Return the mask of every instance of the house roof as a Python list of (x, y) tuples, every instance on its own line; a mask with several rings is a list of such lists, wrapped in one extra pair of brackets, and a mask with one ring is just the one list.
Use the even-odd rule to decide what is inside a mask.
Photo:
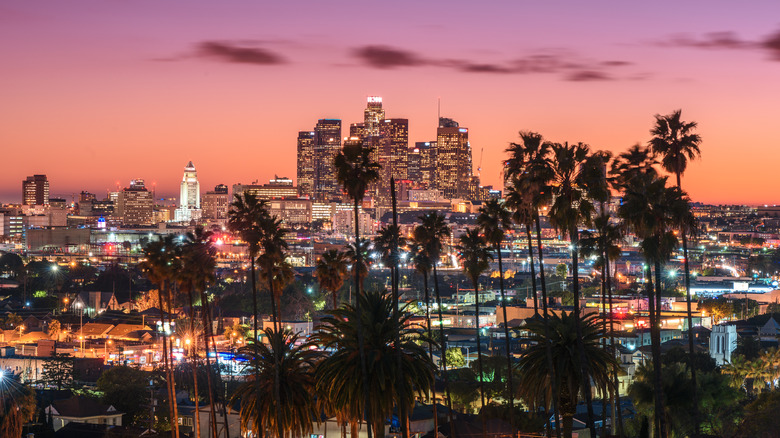
[(97, 323), (86, 323), (83, 327), (78, 333), (79, 335), (88, 336), (100, 336), (104, 335), (110, 331), (114, 326), (113, 324)]
[(74, 396), (68, 399), (55, 401), (49, 406), (55, 410), (57, 415), (66, 417), (83, 418), (107, 415), (115, 415), (120, 414), (112, 405), (105, 405), (91, 398), (83, 396)]
[(146, 325), (134, 324), (117, 324), (108, 334), (109, 336), (114, 337), (126, 337), (133, 332), (142, 331), (152, 331), (152, 329)]

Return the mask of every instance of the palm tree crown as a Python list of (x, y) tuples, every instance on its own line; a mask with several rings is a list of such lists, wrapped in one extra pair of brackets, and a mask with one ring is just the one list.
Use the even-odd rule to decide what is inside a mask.
[[(265, 433), (277, 433), (280, 429), (292, 437), (303, 436), (310, 433), (312, 429), (312, 420), (319, 416), (313, 397), (315, 380), (315, 363), (319, 356), (318, 352), (305, 344), (300, 344), (298, 335), (286, 330), (281, 332), (267, 327), (264, 331), (268, 343), (253, 343), (239, 349), (239, 354), (246, 358), (245, 366), (247, 371), (255, 369), (255, 373), (248, 373), (246, 382), (239, 387), (233, 396), (233, 401), (240, 401), (241, 405), (239, 414), (242, 429), (252, 431), (255, 436)], [(277, 403), (274, 394), (277, 383), (279, 398)]]
[[(328, 398), (330, 403), (352, 421), (357, 421), (363, 417), (364, 403), (368, 403), (366, 414), (378, 438), (384, 435), (384, 425), (397, 403), (412, 406), (415, 395), (421, 396), (428, 393), (433, 383), (433, 364), (421, 342), (428, 341), (419, 330), (409, 324), (410, 315), (402, 308), (399, 319), (393, 319), (393, 299), (391, 295), (377, 292), (368, 292), (359, 296), (361, 310), (359, 314), (356, 306), (346, 304), (332, 312), (332, 316), (324, 317), (314, 341), (333, 353), (323, 359), (317, 370), (317, 392)], [(367, 370), (366, 379), (356, 378), (361, 373), (358, 333), (362, 328), (365, 335), (364, 343), (367, 360), (371, 365)], [(394, 346), (396, 335), (400, 340), (403, 368), (398, 370)], [(372, 396), (368, 399), (363, 398), (363, 382), (367, 383)], [(395, 384), (397, 373), (401, 373), (403, 390), (399, 391)], [(399, 394), (403, 394), (404, 400), (398, 400)]]
[(650, 132), (653, 136), (649, 143), (655, 154), (661, 155), (663, 168), (677, 177), (679, 187), (680, 176), (686, 171), (688, 160), (693, 160), (699, 157), (701, 153), (699, 147), (702, 138), (693, 132), (697, 126), (697, 122), (685, 122), (681, 120), (681, 110), (677, 110), (668, 115), (655, 115), (656, 123)]

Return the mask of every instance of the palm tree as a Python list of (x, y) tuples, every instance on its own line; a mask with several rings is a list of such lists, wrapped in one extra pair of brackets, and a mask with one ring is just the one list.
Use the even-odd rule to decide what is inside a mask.
[(263, 279), (267, 285), (271, 299), (272, 315), (273, 322), (277, 331), (281, 331), (280, 309), (280, 299), (282, 291), (281, 289), (289, 283), (292, 278), (279, 277), (285, 270), (292, 271), (291, 266), (285, 261), (286, 257), (285, 252), (288, 248), (288, 245), (284, 238), (288, 230), (283, 227), (282, 220), (268, 215), (263, 217), (259, 224), (262, 235), (259, 243), (263, 250), (263, 255), (257, 260), (264, 271)]
[[(357, 305), (345, 304), (323, 320), (314, 339), (322, 348), (333, 350), (333, 354), (323, 359), (316, 369), (316, 392), (328, 398), (330, 404), (343, 412), (345, 416), (353, 421), (359, 421), (364, 415), (378, 438), (383, 438), (386, 419), (392, 414), (394, 406), (412, 407), (416, 395), (420, 397), (428, 393), (433, 383), (432, 373), (434, 366), (422, 344), (427, 340), (420, 330), (411, 327), (408, 320), (411, 316), (404, 307), (398, 320), (393, 318), (393, 299), (391, 295), (378, 292), (367, 292), (359, 296), (361, 310), (357, 311)], [(365, 330), (364, 350), (373, 365), (361, 379), (355, 379), (356, 375), (364, 372), (358, 358), (360, 347), (359, 334)], [(394, 341), (397, 335), (401, 339), (402, 369), (398, 368), (395, 354)], [(401, 374), (402, 389), (393, 384)], [(367, 388), (373, 397), (367, 399), (362, 396)]]
[[(318, 418), (320, 414), (312, 397), (315, 387), (315, 364), (320, 354), (305, 344), (300, 343), (298, 335), (286, 330), (281, 332), (267, 327), (264, 331), (267, 342), (249, 344), (239, 350), (239, 354), (246, 358), (245, 369), (259, 370), (260, 380), (255, 382), (256, 376), (249, 375), (247, 381), (240, 385), (232, 397), (232, 401), (240, 401), (239, 417), (242, 430), (251, 432), (255, 435), (262, 435), (263, 431), (276, 431), (277, 438), (306, 436), (312, 432), (312, 419)], [(280, 398), (273, 396), (279, 387)]]
[(166, 315), (172, 311), (170, 296), (171, 284), (174, 280), (175, 273), (179, 271), (178, 246), (173, 235), (168, 235), (149, 243), (144, 248), (145, 259), (141, 264), (141, 268), (150, 281), (158, 285), (158, 298), (162, 331), (161, 338), (163, 353), (163, 363), (169, 400), (170, 415), (174, 438), (179, 438), (178, 424), (176, 420), (178, 411), (175, 394), (175, 384), (173, 373), (170, 339), (166, 328), (171, 326), (166, 320)]
[(620, 154), (613, 158), (609, 172), (611, 185), (617, 190), (623, 190), (634, 177), (649, 173), (657, 174), (655, 167), (658, 163), (654, 153), (651, 148), (637, 144), (630, 147), (627, 151)]
[[(518, 192), (518, 196), (507, 199), (515, 205), (515, 221), (529, 221), (535, 223), (537, 251), (539, 262), (539, 271), (542, 300), (542, 314), (545, 322), (548, 317), (548, 303), (541, 235), (540, 209), (552, 202), (550, 184), (553, 177), (552, 164), (549, 158), (551, 151), (551, 143), (545, 142), (541, 134), (528, 131), (519, 132), (522, 143), (511, 143), (507, 151), (510, 155), (505, 167), (505, 180), (512, 182), (513, 192)], [(557, 379), (552, 379), (552, 407), (555, 412), (559, 411)], [(551, 348), (548, 344), (547, 349), (548, 369), (553, 369), (552, 354)], [(555, 430), (557, 438), (561, 438), (561, 429), (556, 421)], [(533, 258), (531, 258), (532, 268), (532, 280), (535, 289), (535, 276), (533, 272)], [(525, 228), (530, 241), (530, 223)], [(529, 255), (533, 251), (529, 246)]]
[[(661, 385), (660, 330), (659, 324), (661, 297), (661, 269), (671, 255), (678, 242), (672, 229), (679, 228), (691, 229), (694, 221), (687, 196), (678, 187), (667, 187), (667, 177), (659, 177), (651, 172), (637, 175), (626, 185), (622, 204), (619, 208), (618, 213), (628, 227), (641, 239), (640, 248), (649, 266), (653, 266), (655, 271), (655, 300), (653, 300), (653, 290), (652, 281), (648, 283), (648, 292), (652, 347), (656, 394), (655, 403), (657, 412), (663, 412), (663, 397)], [(656, 428), (661, 437), (665, 437), (666, 429), (664, 416), (656, 416)]]
[(481, 402), (481, 406), (484, 410), (485, 405), (484, 382), (485, 377), (483, 373), (481, 348), (480, 323), (480, 311), (479, 278), (483, 273), (489, 269), (489, 262), (492, 258), (485, 239), (479, 232), (478, 228), (467, 229), (465, 233), (460, 238), (460, 242), (456, 248), (458, 251), (464, 273), (469, 277), (474, 287), (475, 293), (475, 305), (476, 309), (475, 322), (476, 329), (477, 357)]
[[(572, 313), (562, 312), (560, 316), (552, 313), (547, 320), (532, 319), (525, 327), (531, 334), (531, 339), (535, 342), (519, 360), (518, 365), (520, 379), (519, 386), (522, 397), (533, 406), (539, 406), (549, 400), (560, 399), (560, 412), (555, 411), (555, 417), (562, 419), (564, 437), (572, 437), (572, 423), (576, 408), (578, 396), (591, 378), (598, 387), (612, 387), (611, 374), (614, 367), (618, 365), (614, 356), (600, 346), (603, 333), (600, 327), (597, 314), (590, 314), (579, 320)], [(547, 353), (547, 345), (551, 346), (554, 366), (551, 370), (548, 366)], [(584, 377), (581, 363), (584, 359), (590, 372), (588, 377)], [(584, 349), (585, 355), (578, 354), (580, 339)], [(554, 387), (560, 388), (560, 394), (556, 397), (552, 392)]]
[[(480, 209), (480, 214), (477, 219), (477, 223), (484, 235), (486, 242), (494, 246), (497, 256), (499, 272), (499, 283), (503, 314), (507, 368), (508, 370), (512, 370), (511, 347), (511, 341), (509, 333), (506, 305), (507, 300), (505, 295), (504, 286), (504, 280), (501, 248), (504, 238), (506, 229), (511, 229), (512, 226), (511, 215), (504, 205), (497, 200), (493, 199), (485, 203)], [(510, 406), (510, 423), (513, 424), (514, 414), (514, 387), (512, 373), (509, 371), (507, 381)]]
[[(579, 224), (590, 224), (594, 208), (588, 193), (589, 169), (586, 163), (590, 156), (589, 147), (581, 143), (569, 145), (556, 143), (551, 146), (552, 152), (552, 192), (554, 201), (550, 208), (549, 218), (551, 225), (563, 234), (569, 237), (571, 244), (572, 272), (573, 277), (572, 286), (574, 298), (574, 318), (580, 320), (580, 301), (578, 257), (579, 253)], [(588, 416), (588, 426), (590, 430), (591, 436), (595, 436), (595, 425), (592, 405), (590, 384), (586, 379), (582, 379), (583, 390), (587, 406)], [(586, 377), (589, 373), (587, 361), (582, 361), (583, 373)], [(581, 343), (577, 346), (580, 354), (584, 354)]]
[(372, 241), (362, 238), (356, 242), (351, 243), (346, 246), (344, 251), (348, 261), (350, 262), (350, 269), (360, 285), (361, 291), (368, 275), (370, 266), (372, 263), (372, 259), (369, 254), (372, 247)]
[[(415, 271), (421, 275), (423, 280), (425, 306), (426, 334), (429, 340), (433, 340), (430, 311), (431, 304), (428, 283), (428, 278), (432, 269), (432, 263), (430, 255), (427, 253), (425, 244), (426, 238), (425, 230), (418, 226), (414, 231), (410, 254)], [(431, 389), (434, 423), (434, 431), (438, 431), (437, 395), (435, 385), (431, 385)], [(434, 343), (429, 341), (428, 344), (429, 357), (433, 362), (433, 351)], [(432, 372), (432, 377), (435, 382), (435, 368)]]
[(20, 375), (6, 374), (0, 380), (0, 436), (7, 437), (22, 437), (24, 425), (32, 421), (36, 413), (36, 393), (29, 387), (20, 383)]
[[(666, 116), (655, 115), (656, 123), (650, 131), (653, 137), (649, 143), (654, 153), (661, 156), (663, 168), (676, 176), (677, 187), (681, 190), (681, 177), (687, 167), (688, 161), (700, 157), (701, 153), (699, 148), (701, 137), (693, 132), (697, 126), (697, 122), (685, 122), (681, 120), (681, 110), (677, 110)], [(693, 365), (694, 355), (692, 300), (690, 289), (690, 277), (687, 234), (690, 230), (680, 227), (680, 233), (682, 237), (688, 325), (689, 357), (688, 367), (691, 371), (693, 392), (692, 397), (694, 405), (695, 429), (697, 433), (699, 428), (698, 413), (698, 404), (696, 378), (696, 371)]]
[[(358, 316), (360, 313), (362, 286), (360, 279), (361, 268), (363, 267), (359, 223), (359, 206), (363, 199), (369, 184), (379, 179), (381, 166), (372, 160), (372, 148), (365, 147), (361, 144), (345, 144), (334, 160), (334, 166), (337, 173), (337, 180), (343, 187), (349, 198), (354, 201), (355, 251), (355, 259), (354, 268), (357, 310)], [(367, 378), (367, 371), (366, 358), (364, 350), (364, 339), (363, 330), (358, 326), (359, 351), (363, 381), (365, 405), (367, 410), (370, 396)], [(372, 432), (370, 426), (367, 431), (368, 438), (372, 438)]]
[(349, 263), (346, 253), (335, 249), (325, 251), (316, 263), (314, 275), (319, 282), (320, 288), (331, 293), (333, 302), (333, 309), (338, 308), (338, 293), (347, 277)]
[(435, 212), (431, 212), (419, 217), (421, 223), (414, 229), (414, 238), (423, 248), (430, 264), (432, 268), (434, 281), (434, 291), (436, 299), (438, 314), (438, 318), (440, 350), (440, 357), (444, 379), (446, 400), (448, 411), (448, 417), (450, 424), (453, 424), (452, 403), (449, 381), (449, 375), (447, 370), (446, 349), (446, 338), (444, 333), (442, 305), (438, 279), (438, 271), (437, 267), (439, 263), (445, 239), (449, 238), (451, 234), (451, 228), (446, 224), (444, 216)]
[(242, 241), (247, 244), (250, 264), (253, 313), (253, 342), (257, 342), (259, 333), (258, 324), (259, 316), (258, 312), (255, 261), (261, 248), (260, 243), (263, 236), (261, 224), (268, 215), (267, 204), (265, 200), (258, 200), (254, 194), (248, 192), (241, 196), (237, 194), (229, 210), (228, 226), (231, 231), (238, 233)]
[[(201, 292), (206, 289), (207, 283), (214, 280), (214, 271), (216, 264), (213, 255), (214, 250), (210, 243), (212, 233), (204, 231), (202, 227), (197, 227), (193, 233), (187, 233), (186, 240), (183, 244), (181, 257), (182, 269), (175, 273), (179, 290), (187, 294), (189, 306), (190, 339), (196, 353), (189, 358), (192, 370), (195, 408), (195, 435), (200, 436), (199, 394), (198, 387), (198, 365), (197, 361), (198, 353), (198, 339), (195, 328), (195, 317), (193, 292)], [(212, 411), (211, 420), (213, 424), (212, 430), (216, 430), (216, 418), (214, 410), (214, 399), (211, 384), (209, 390), (210, 405)]]
[(524, 181), (519, 178), (515, 178), (512, 182), (505, 184), (505, 205), (511, 212), (512, 219), (517, 225), (525, 227), (526, 233), (530, 273), (530, 277), (532, 284), (532, 289), (534, 312), (537, 316), (539, 313), (538, 292), (537, 288), (533, 249), (533, 241), (531, 231), (531, 227), (534, 222), (535, 212), (536, 211), (532, 204), (532, 195), (522, 187)]

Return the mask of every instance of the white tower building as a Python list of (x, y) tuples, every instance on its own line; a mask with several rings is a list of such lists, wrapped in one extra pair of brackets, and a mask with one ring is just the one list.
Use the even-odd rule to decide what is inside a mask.
[(180, 188), (180, 197), (179, 206), (175, 212), (175, 222), (188, 222), (192, 220), (199, 220), (201, 216), (200, 201), (200, 189), (197, 177), (197, 172), (191, 160), (184, 169), (183, 177)]

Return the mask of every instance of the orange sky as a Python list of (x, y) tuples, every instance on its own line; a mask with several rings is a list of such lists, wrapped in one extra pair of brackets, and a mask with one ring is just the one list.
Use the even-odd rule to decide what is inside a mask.
[[(387, 116), (410, 118), (410, 142), (435, 139), (437, 98), (441, 98), (443, 116), (452, 117), (469, 129), (476, 167), (483, 149), (483, 183), (499, 184), (503, 151), (519, 130), (536, 130), (552, 141), (584, 141), (594, 148), (620, 151), (637, 142), (646, 142), (655, 114), (682, 108), (684, 119), (699, 122), (703, 159), (691, 165), (682, 182), (695, 201), (718, 203), (779, 203), (777, 165), (780, 160), (780, 33), (780, 2), (754, 2), (749, 9), (725, 2), (655, 2), (644, 5), (622, 2), (559, 2), (553, 5), (518, 2), (394, 2), (380, 3), (307, 1), (272, 5), (241, 2), (156, 1), (114, 2), (76, 0), (53, 4), (0, 2), (0, 73), (0, 202), (20, 202), (21, 180), (37, 172), (49, 175), (52, 194), (68, 196), (85, 189), (100, 194), (137, 176), (157, 185), (158, 193), (176, 194), (184, 165), (190, 160), (196, 165), (204, 192), (217, 184), (268, 180), (275, 175), (295, 177), (296, 131), (311, 129), (318, 118), (341, 118), (345, 125), (361, 120), (366, 95), (382, 95)], [(673, 4), (677, 13), (671, 18), (664, 12)]]

